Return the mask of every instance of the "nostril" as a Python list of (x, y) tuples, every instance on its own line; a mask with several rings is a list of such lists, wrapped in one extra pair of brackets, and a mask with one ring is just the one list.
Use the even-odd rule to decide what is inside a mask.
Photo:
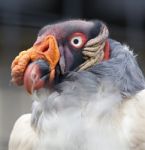
[(48, 45), (46, 46), (42, 49), (42, 52), (44, 52), (48, 51), (49, 47)]
[(42, 52), (46, 52), (48, 49), (48, 47), (47, 47), (43, 49)]

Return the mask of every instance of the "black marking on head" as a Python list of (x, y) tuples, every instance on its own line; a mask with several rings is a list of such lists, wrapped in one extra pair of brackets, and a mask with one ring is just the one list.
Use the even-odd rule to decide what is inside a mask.
[(94, 25), (91, 29), (88, 36), (89, 36), (90, 40), (91, 39), (95, 37), (98, 36), (98, 35), (100, 32), (102, 25), (106, 23), (103, 22), (98, 20), (95, 20), (91, 21), (95, 24)]

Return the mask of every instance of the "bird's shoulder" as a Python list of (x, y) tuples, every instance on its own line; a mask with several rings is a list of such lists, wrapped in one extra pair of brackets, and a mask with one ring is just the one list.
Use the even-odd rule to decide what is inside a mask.
[(30, 150), (34, 149), (34, 146), (36, 146), (38, 141), (38, 136), (34, 129), (31, 126), (31, 114), (25, 114), (23, 115), (17, 119), (16, 123), (15, 124), (11, 133), (9, 144), (9, 150), (21, 150), (25, 149)]

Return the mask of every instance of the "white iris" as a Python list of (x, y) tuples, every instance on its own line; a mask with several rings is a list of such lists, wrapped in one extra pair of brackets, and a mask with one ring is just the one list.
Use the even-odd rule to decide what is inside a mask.
[(71, 40), (71, 44), (75, 47), (80, 47), (81, 46), (83, 42), (81, 37), (79, 36), (75, 37), (74, 36)]

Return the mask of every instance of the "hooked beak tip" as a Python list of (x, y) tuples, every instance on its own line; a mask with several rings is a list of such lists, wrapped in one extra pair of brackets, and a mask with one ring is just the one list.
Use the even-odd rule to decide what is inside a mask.
[(37, 90), (43, 87), (44, 85), (44, 81), (45, 80), (41, 79), (41, 71), (39, 65), (34, 62), (30, 64), (27, 68), (24, 75), (24, 86), (28, 93), (31, 94), (36, 90)]

